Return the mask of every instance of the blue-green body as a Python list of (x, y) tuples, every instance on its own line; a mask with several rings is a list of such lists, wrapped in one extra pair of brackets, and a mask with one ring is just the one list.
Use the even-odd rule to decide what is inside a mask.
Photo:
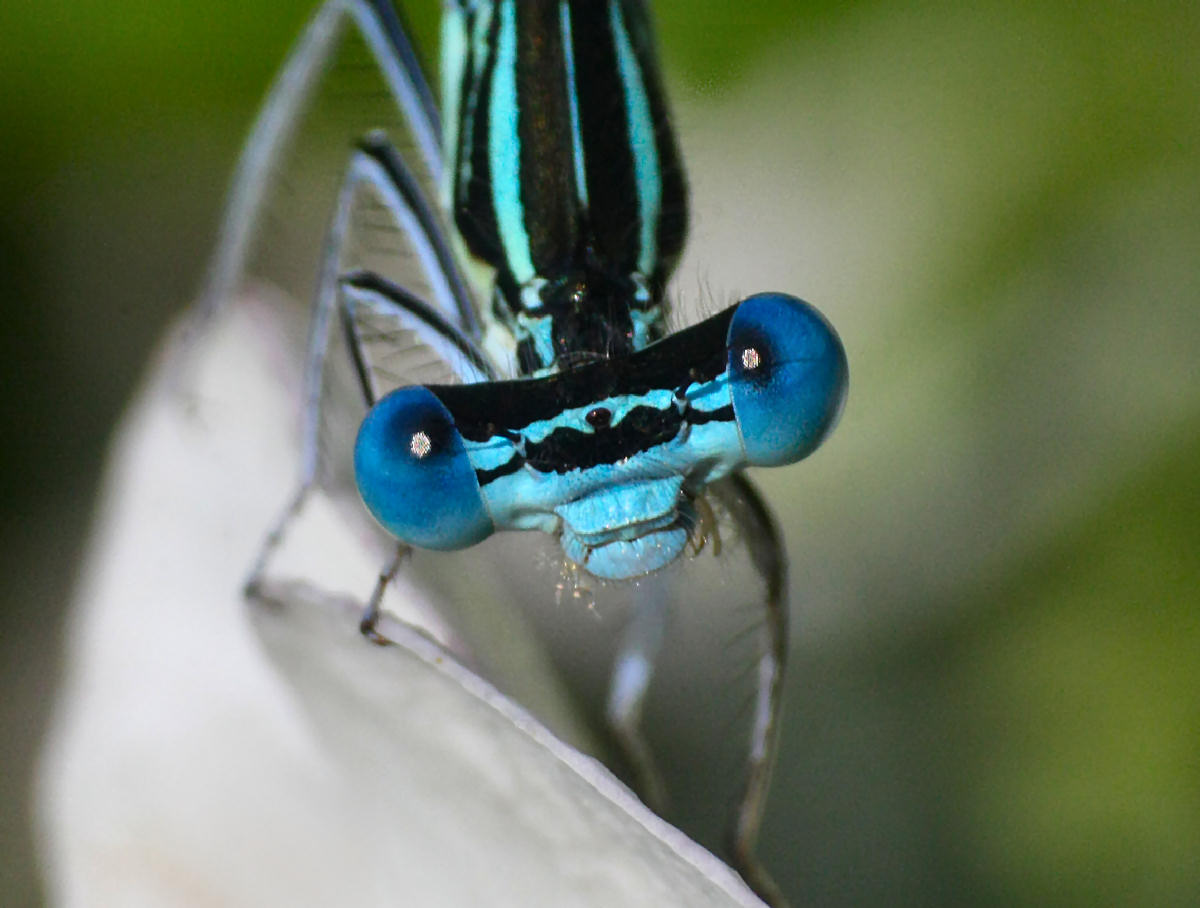
[(558, 535), (566, 558), (600, 578), (625, 579), (658, 570), (679, 556), (698, 529), (695, 503), (709, 484), (747, 466), (789, 464), (813, 451), (834, 424), (844, 398), (847, 371), (844, 351), (830, 325), (807, 303), (781, 294), (760, 294), (671, 337), (662, 338), (664, 290), (686, 233), (686, 190), (660, 87), (645, 7), (634, 0), (500, 0), (450, 4), (443, 25), (443, 87), (446, 202), (467, 253), (494, 273), (492, 303), (480, 313), (487, 339), (505, 343), (525, 379), (397, 390), (375, 404), (361, 427), (355, 453), (355, 475), (362, 499), (384, 527), (404, 542), (432, 549), (461, 549), (501, 530), (537, 530)]

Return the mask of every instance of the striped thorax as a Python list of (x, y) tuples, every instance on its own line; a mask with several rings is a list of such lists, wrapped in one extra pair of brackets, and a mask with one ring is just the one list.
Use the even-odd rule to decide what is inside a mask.
[(617, 356), (643, 348), (663, 335), (663, 291), (683, 244), (687, 218), (685, 179), (667, 116), (645, 6), (624, 0), (503, 0), (493, 3), (467, 3), (447, 10), (443, 30), (443, 86), (447, 185), (444, 192), (456, 227), (469, 253), (495, 271), (492, 316), (513, 335), (520, 372), (541, 375), (587, 360)]

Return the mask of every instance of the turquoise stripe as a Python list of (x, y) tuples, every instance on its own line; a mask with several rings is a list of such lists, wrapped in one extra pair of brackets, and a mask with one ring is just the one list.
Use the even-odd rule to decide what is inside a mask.
[(488, 150), (492, 182), (493, 202), (502, 243), (510, 271), (518, 284), (523, 284), (535, 277), (520, 191), (520, 144), (516, 84), (516, 49), (515, 2), (509, 0), (500, 4), (500, 22), (497, 38), (489, 108)]
[(640, 221), (640, 251), (638, 266), (643, 275), (653, 273), (657, 264), (657, 229), (661, 204), (661, 180), (655, 128), (641, 71), (623, 21), (620, 0), (610, 0), (610, 13), (619, 70), (625, 89), (625, 105), (630, 142), (633, 154)]
[(565, 0), (560, 5), (560, 21), (564, 59), (566, 70), (566, 85), (572, 134), (572, 151), (577, 197), (584, 208), (588, 207), (588, 198), (585, 169), (584, 150), (581, 132), (570, 10)]
[(452, 210), (455, 180), (462, 163), (458, 160), (459, 144), (459, 122), (461, 110), (463, 79), (467, 54), (466, 17), (459, 8), (450, 5), (444, 12), (441, 24), (441, 74), (443, 153), (446, 165), (443, 175), (443, 185), (439, 188), (443, 195), (443, 206), (445, 210)]

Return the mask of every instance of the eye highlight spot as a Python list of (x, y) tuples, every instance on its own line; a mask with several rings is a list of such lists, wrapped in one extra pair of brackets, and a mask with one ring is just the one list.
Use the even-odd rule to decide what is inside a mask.
[(758, 369), (762, 363), (762, 358), (756, 347), (745, 347), (741, 354), (741, 362), (742, 368), (746, 371), (752, 371)]
[(423, 459), (429, 454), (432, 449), (432, 443), (428, 435), (425, 431), (417, 431), (412, 436), (410, 442), (409, 449), (413, 456), (418, 460)]

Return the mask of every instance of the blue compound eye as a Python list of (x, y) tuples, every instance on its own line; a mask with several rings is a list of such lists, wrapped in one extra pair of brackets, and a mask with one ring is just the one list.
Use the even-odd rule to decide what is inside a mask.
[(834, 330), (815, 308), (795, 297), (765, 292), (748, 298), (739, 304), (729, 326), (727, 341), (733, 408), (749, 464), (771, 466), (795, 462), (810, 454), (833, 428), (844, 404), (849, 373), (844, 349)]
[(434, 394), (424, 387), (405, 387), (387, 394), (369, 411), (358, 432), (354, 455), (355, 478), (362, 501), (385, 529), (402, 541), (423, 548), (444, 550), (464, 548), (481, 541), (495, 530), (461, 437), (448, 410)]

